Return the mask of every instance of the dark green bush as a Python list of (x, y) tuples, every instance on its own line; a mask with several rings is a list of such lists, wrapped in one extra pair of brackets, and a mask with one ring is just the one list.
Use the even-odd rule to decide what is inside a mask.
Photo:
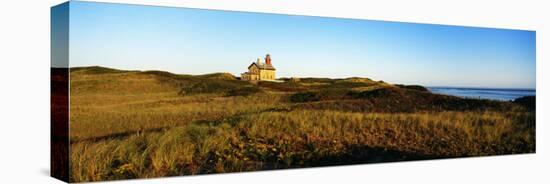
[(264, 81), (260, 81), (259, 83), (258, 81), (258, 86), (271, 89), (274, 90), (287, 92), (291, 92), (302, 91), (307, 90), (307, 87), (300, 84), (301, 83), (293, 82), (274, 82)]
[(419, 85), (407, 85), (397, 84), (394, 86), (400, 87), (398, 88), (408, 89), (420, 91), (430, 91), (427, 88)]
[(528, 109), (532, 111), (536, 110), (536, 97), (534, 96), (523, 96), (525, 97), (521, 97), (514, 100), (513, 102), (523, 106)]
[(349, 91), (346, 95), (352, 98), (360, 98), (358, 99), (365, 98), (374, 98), (383, 97), (387, 98), (392, 97), (401, 97), (400, 91), (390, 88), (379, 88), (381, 89), (376, 89), (368, 91), (362, 91), (358, 92), (354, 91)]
[(242, 87), (244, 88), (232, 89), (227, 92), (227, 96), (248, 96), (257, 93), (262, 92), (262, 90), (256, 87)]
[(250, 86), (250, 84), (246, 82), (240, 81), (220, 80), (216, 80), (204, 79), (200, 80), (194, 79), (195, 80), (181, 82), (181, 89), (179, 93), (183, 95), (184, 94), (189, 94), (212, 93), (226, 93), (230, 91), (239, 89), (245, 87)]
[(318, 101), (321, 99), (319, 94), (318, 92), (308, 91), (309, 92), (304, 92), (296, 93), (290, 96), (290, 101), (295, 103), (310, 102)]

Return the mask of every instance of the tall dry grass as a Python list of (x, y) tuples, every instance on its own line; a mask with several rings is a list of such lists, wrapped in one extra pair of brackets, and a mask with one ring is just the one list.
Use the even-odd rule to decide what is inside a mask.
[(534, 115), (526, 113), (460, 112), (384, 114), (385, 113), (356, 113), (329, 111), (298, 110), (289, 112), (267, 112), (250, 114), (240, 117), (238, 123), (228, 119), (216, 124), (205, 122), (197, 122), (175, 128), (144, 134), (134, 134), (121, 138), (90, 142), (84, 141), (72, 144), (71, 151), (72, 180), (77, 181), (93, 181), (109, 179), (137, 178), (226, 172), (247, 171), (267, 169), (360, 163), (454, 157), (492, 155), (533, 152), (535, 148), (534, 125), (523, 121), (534, 123)]
[[(372, 82), (358, 84), (347, 81), (340, 82), (331, 89), (331, 79), (303, 79), (304, 84), (280, 84), (260, 83), (259, 89), (249, 90), (252, 86), (233, 81), (226, 84), (214, 75), (196, 76), (180, 76), (167, 73), (108, 70), (97, 68), (90, 70), (83, 68), (71, 72), (70, 121), (70, 165), (71, 169), (70, 180), (74, 182), (200, 174), (363, 163), (524, 153), (535, 153), (535, 112), (509, 102), (500, 102), (465, 100), (449, 97), (433, 96), (425, 92), (416, 92), (389, 86), (390, 91), (376, 91), (387, 88), (389, 84)], [(296, 95), (313, 94), (314, 100), (303, 100), (293, 101)], [(182, 89), (186, 89), (201, 83), (201, 90), (190, 93), (181, 93)], [(233, 89), (216, 91), (216, 86)], [(308, 81), (323, 84), (307, 85)], [(242, 93), (244, 88), (247, 95), (230, 95)], [(420, 107), (413, 110), (403, 107)], [(231, 80), (226, 75), (222, 80)]]
[(218, 94), (179, 95), (177, 86), (163, 83), (154, 75), (148, 75), (132, 72), (128, 73), (122, 73), (95, 75), (82, 75), (71, 73), (70, 126), (70, 132), (71, 140), (75, 141), (86, 139), (102, 138), (106, 137), (153, 130), (183, 125), (200, 120), (213, 120), (234, 115), (240, 113), (255, 112), (278, 106), (282, 96), (268, 93), (262, 93), (245, 97), (241, 96), (229, 97)]

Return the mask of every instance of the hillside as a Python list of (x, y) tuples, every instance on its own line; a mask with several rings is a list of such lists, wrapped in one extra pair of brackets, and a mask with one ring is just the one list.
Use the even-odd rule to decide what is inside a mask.
[(127, 71), (98, 67), (71, 68), (70, 74), (71, 94), (70, 98), (71, 176), (71, 181), (95, 181), (99, 180), (212, 173), (379, 162), (535, 152), (535, 115), (534, 98), (517, 99), (517, 103), (486, 100), (468, 99), (430, 93), (425, 87), (413, 85), (396, 85), (364, 78), (330, 79), (326, 78), (302, 78), (298, 81), (250, 83), (238, 80), (229, 73), (218, 73), (202, 75), (182, 75), (159, 71)]

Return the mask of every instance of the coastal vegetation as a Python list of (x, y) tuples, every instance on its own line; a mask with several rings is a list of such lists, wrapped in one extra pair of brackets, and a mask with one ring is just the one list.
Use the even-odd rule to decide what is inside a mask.
[(353, 164), (526, 153), (535, 153), (535, 97), (526, 97), (510, 101), (500, 101), (462, 98), (432, 93), (424, 87), (416, 85), (395, 85), (366, 78), (353, 78), (339, 79), (317, 78), (283, 79), (283, 82), (265, 82), (252, 83), (239, 80), (229, 73), (218, 73), (202, 75), (181, 75), (160, 71), (128, 71), (99, 67), (70, 68), (70, 180), (74, 182), (186, 175)]

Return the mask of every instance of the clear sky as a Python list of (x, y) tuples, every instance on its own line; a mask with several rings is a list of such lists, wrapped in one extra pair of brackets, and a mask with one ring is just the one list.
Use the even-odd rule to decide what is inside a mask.
[(72, 1), (70, 7), (70, 66), (103, 66), (121, 69), (144, 70), (161, 70), (182, 74), (201, 74), (219, 72), (229, 72), (237, 76), (246, 71), (246, 67), (252, 62), (268, 53), (272, 56), (272, 63), (277, 69), (277, 77), (326, 77), (333, 78), (356, 77), (368, 77), (375, 80), (382, 80), (392, 83), (415, 84), (431, 86), (485, 87), (508, 88), (535, 88), (535, 31), (527, 31), (435, 25), (301, 16), (221, 11), (99, 3)]

